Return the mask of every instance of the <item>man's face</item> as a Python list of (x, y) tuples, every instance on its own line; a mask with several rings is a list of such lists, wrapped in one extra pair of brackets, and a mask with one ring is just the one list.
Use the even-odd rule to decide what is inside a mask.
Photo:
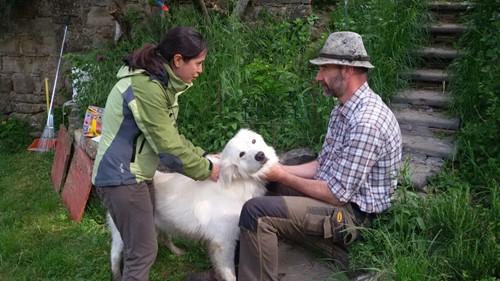
[(342, 74), (342, 67), (338, 65), (321, 65), (317, 74), (316, 79), (321, 85), (324, 91), (324, 95), (328, 97), (333, 97), (340, 98), (344, 94), (346, 86), (345, 83), (344, 78)]

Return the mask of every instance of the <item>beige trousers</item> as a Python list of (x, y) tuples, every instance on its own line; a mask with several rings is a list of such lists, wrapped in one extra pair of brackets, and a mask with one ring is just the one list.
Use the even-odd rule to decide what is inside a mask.
[(266, 196), (251, 199), (244, 205), (240, 219), (240, 250), (238, 274), (238, 281), (278, 280), (279, 271), (278, 266), (278, 243), (280, 239), (284, 238), (321, 251), (330, 257), (339, 268), (344, 271), (349, 271), (348, 254), (348, 245), (357, 238), (356, 232), (354, 237), (350, 237), (346, 228), (335, 228), (335, 220), (340, 217), (342, 221), (349, 225), (347, 230), (353, 230), (357, 226), (365, 223), (358, 221), (360, 214), (356, 214), (360, 210), (353, 210), (352, 204), (348, 203), (343, 206), (336, 206), (311, 198), (299, 196)]

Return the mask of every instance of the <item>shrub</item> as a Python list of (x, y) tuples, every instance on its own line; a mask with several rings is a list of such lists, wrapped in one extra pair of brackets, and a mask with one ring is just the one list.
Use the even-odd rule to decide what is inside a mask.
[(20, 120), (16, 118), (11, 118), (7, 120), (0, 121), (0, 152), (5, 153), (16, 153), (22, 150), (26, 150), (29, 145), (33, 139), (29, 134), (30, 128), (27, 122)]

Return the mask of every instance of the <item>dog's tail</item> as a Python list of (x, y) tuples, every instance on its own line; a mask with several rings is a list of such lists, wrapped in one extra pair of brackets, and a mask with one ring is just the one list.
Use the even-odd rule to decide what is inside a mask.
[(121, 264), (124, 245), (120, 233), (117, 228), (110, 214), (107, 212), (107, 218), (108, 228), (110, 229), (112, 236), (112, 241), (110, 254), (111, 266), (111, 280), (116, 281), (122, 279)]

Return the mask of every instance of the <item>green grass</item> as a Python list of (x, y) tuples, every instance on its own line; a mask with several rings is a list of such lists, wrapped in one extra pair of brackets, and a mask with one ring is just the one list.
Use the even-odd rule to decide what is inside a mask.
[[(395, 202), (391, 209), (376, 220), (373, 229), (364, 230), (364, 239), (354, 245), (352, 257), (356, 268), (368, 268), (377, 272), (386, 280), (481, 280), (482, 278), (498, 276), (498, 263), (500, 255), (500, 247), (497, 242), (500, 225), (497, 219), (498, 213), (474, 202), (468, 189), (462, 183), (456, 182), (456, 186), (445, 193), (433, 194), (422, 196), (407, 189), (403, 186), (396, 192), (402, 200)], [(500, 204), (496, 199), (500, 193), (497, 189), (494, 196), (491, 200), (497, 211)]]
[(0, 279), (9, 280), (64, 280), (82, 278), (88, 280), (94, 279), (85, 276), (95, 276), (94, 280), (103, 279), (107, 274), (107, 270), (101, 265), (106, 264), (106, 253), (103, 249), (107, 243), (104, 226), (87, 215), (81, 224), (75, 224), (70, 220), (59, 196), (52, 187), (50, 180), (50, 172), (52, 165), (52, 153), (41, 154), (25, 151), (12, 155), (3, 154), (0, 158), (0, 173), (2, 180), (0, 191), (2, 195), (0, 202), (1, 215), (0, 222)]
[[(109, 260), (110, 234), (105, 223), (104, 215), (105, 211), (99, 199), (92, 194), (82, 219), (78, 224), (72, 221), (60, 195), (52, 187), (50, 175), (53, 153), (38, 153), (26, 151), (21, 151), (14, 154), (0, 154), (0, 195), (0, 276), (0, 280), (109, 280)], [(160, 246), (158, 257), (151, 273), (152, 280), (184, 280), (189, 273), (207, 269), (209, 264), (204, 251), (199, 245), (176, 241), (179, 246), (185, 247), (188, 251), (187, 255), (180, 257), (171, 254), (164, 248)]]

